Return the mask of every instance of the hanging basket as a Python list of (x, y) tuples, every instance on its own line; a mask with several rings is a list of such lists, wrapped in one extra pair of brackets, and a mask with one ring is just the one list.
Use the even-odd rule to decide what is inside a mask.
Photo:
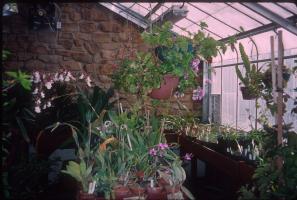
[(161, 85), (160, 88), (153, 89), (149, 95), (151, 98), (156, 99), (169, 99), (172, 95), (173, 93), (176, 89), (179, 83), (179, 78), (175, 76), (171, 75), (165, 75), (163, 79), (165, 79), (164, 80)]
[(252, 100), (258, 98), (258, 95), (252, 93), (248, 87), (242, 87), (240, 88), (241, 90), (243, 99), (246, 100)]

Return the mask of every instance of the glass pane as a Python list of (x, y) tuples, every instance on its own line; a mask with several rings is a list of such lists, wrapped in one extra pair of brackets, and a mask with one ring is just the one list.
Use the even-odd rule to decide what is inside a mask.
[(248, 30), (261, 26), (261, 24), (253, 20), (247, 16), (241, 13), (230, 7), (228, 7), (226, 8), (221, 10), (214, 15), (212, 15), (219, 19), (220, 19), (231, 26), (239, 30), (241, 25), (244, 29), (244, 30)]
[(260, 4), (271, 11), (281, 16), (282, 17), (286, 18), (292, 15), (293, 14), (291, 14), (280, 7), (276, 5), (273, 3), (258, 3)]
[(231, 5), (240, 11), (248, 15), (261, 22), (264, 24), (272, 23), (271, 22), (271, 21), (254, 12), (242, 5), (238, 3), (232, 3)]
[(122, 5), (128, 8), (132, 7), (135, 3), (119, 3)]
[(277, 3), (279, 4), (291, 11), (296, 14), (297, 14), (297, 6), (293, 3)]
[(207, 29), (219, 35), (223, 38), (233, 35), (236, 33), (237, 33), (237, 31), (227, 26), (222, 23), (211, 17), (209, 17), (205, 19), (202, 20), (208, 25)]
[(214, 14), (227, 7), (229, 6), (223, 3), (190, 3), (201, 9), (208, 12), (208, 13), (213, 14)]
[(136, 4), (132, 7), (131, 8), (132, 10), (138, 13), (143, 16), (145, 16), (148, 12), (149, 14), (149, 10), (145, 8), (141, 5)]
[(190, 4), (187, 4), (188, 9), (189, 11), (187, 17), (188, 18), (198, 23), (202, 20), (208, 17), (208, 15), (202, 12)]

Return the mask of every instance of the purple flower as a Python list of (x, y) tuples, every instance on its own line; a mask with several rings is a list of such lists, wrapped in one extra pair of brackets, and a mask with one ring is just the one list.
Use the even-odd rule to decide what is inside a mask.
[(193, 59), (191, 63), (191, 66), (193, 70), (197, 73), (199, 72), (199, 67), (200, 61), (197, 57), (196, 59)]
[(193, 90), (193, 93), (192, 100), (197, 101), (198, 100), (202, 100), (202, 98), (203, 98), (205, 94), (203, 89), (199, 86), (196, 90)]
[(163, 150), (167, 148), (168, 148), (168, 144), (164, 143), (165, 144), (161, 143), (157, 146), (162, 150)]
[(152, 156), (156, 156), (157, 155), (157, 151), (153, 148), (149, 150), (149, 154)]
[(187, 161), (191, 160), (192, 156), (193, 158), (193, 154), (191, 153), (186, 153), (184, 157), (183, 156), (184, 160), (189, 160)]

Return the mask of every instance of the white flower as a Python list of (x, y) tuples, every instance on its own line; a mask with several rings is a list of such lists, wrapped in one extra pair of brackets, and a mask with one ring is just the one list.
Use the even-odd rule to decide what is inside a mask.
[(79, 79), (83, 79), (84, 78), (84, 74), (81, 74), (79, 78)]
[(65, 81), (68, 82), (70, 81), (70, 77), (68, 75), (65, 77)]
[(73, 76), (70, 71), (69, 73), (68, 71), (68, 74), (67, 74), (70, 79), (72, 80), (76, 80), (75, 76), (74, 78)]
[(34, 109), (36, 113), (40, 113), (41, 111), (40, 107), (38, 106), (37, 105)]
[(55, 82), (59, 80), (59, 76), (58, 73), (55, 73), (53, 80), (55, 81)]
[(41, 100), (39, 99), (37, 99), (36, 102), (36, 104), (41, 104)]
[(91, 80), (89, 76), (87, 76), (86, 81), (87, 84), (90, 88), (91, 86)]
[(47, 102), (47, 107), (51, 107), (52, 106), (50, 101)]
[(35, 95), (38, 93), (38, 88), (35, 88), (32, 94)]
[(47, 107), (47, 105), (45, 103), (43, 106), (43, 109), (46, 109)]
[(51, 89), (52, 87), (53, 81), (49, 81), (45, 83), (45, 86), (47, 89)]
[(41, 94), (41, 98), (44, 98), (45, 96), (44, 92), (41, 92), (40, 96)]
[(35, 83), (39, 83), (41, 81), (40, 77), (40, 73), (37, 71), (33, 73), (33, 78), (34, 76), (33, 81)]
[(62, 74), (60, 74), (59, 77), (59, 81), (63, 82), (64, 80), (64, 78)]

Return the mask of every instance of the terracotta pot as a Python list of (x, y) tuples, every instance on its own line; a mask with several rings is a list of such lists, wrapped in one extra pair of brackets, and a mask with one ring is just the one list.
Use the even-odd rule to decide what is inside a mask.
[(165, 79), (164, 80), (161, 85), (160, 88), (154, 89), (152, 91), (149, 95), (151, 98), (158, 99), (167, 99), (171, 97), (173, 93), (176, 89), (179, 83), (179, 78), (175, 76), (171, 75), (165, 75), (163, 79)]
[(181, 188), (181, 185), (167, 185), (166, 184), (165, 189), (167, 193), (168, 194), (172, 193), (173, 194), (179, 192), (180, 192)]
[(95, 200), (96, 198), (94, 194), (89, 194), (85, 192), (84, 192), (81, 190), (80, 190), (77, 197), (78, 200)]
[(151, 200), (160, 199), (166, 199), (166, 192), (163, 188), (162, 186), (152, 187), (148, 186), (147, 189), (147, 199), (153, 199)]
[(241, 90), (243, 99), (245, 100), (249, 100), (256, 99), (258, 96), (254, 94), (251, 94), (251, 93), (248, 87), (242, 87), (240, 88)]
[(138, 196), (143, 196), (143, 195), (145, 192), (146, 191), (145, 188), (140, 186), (141, 185), (134, 184), (129, 187), (134, 197), (135, 195)]
[(141, 180), (143, 180), (144, 176), (144, 171), (137, 171), (136, 174), (137, 178)]
[(118, 200), (126, 198), (130, 196), (131, 194), (129, 188), (127, 186), (123, 186), (122, 185), (114, 187), (115, 198)]

